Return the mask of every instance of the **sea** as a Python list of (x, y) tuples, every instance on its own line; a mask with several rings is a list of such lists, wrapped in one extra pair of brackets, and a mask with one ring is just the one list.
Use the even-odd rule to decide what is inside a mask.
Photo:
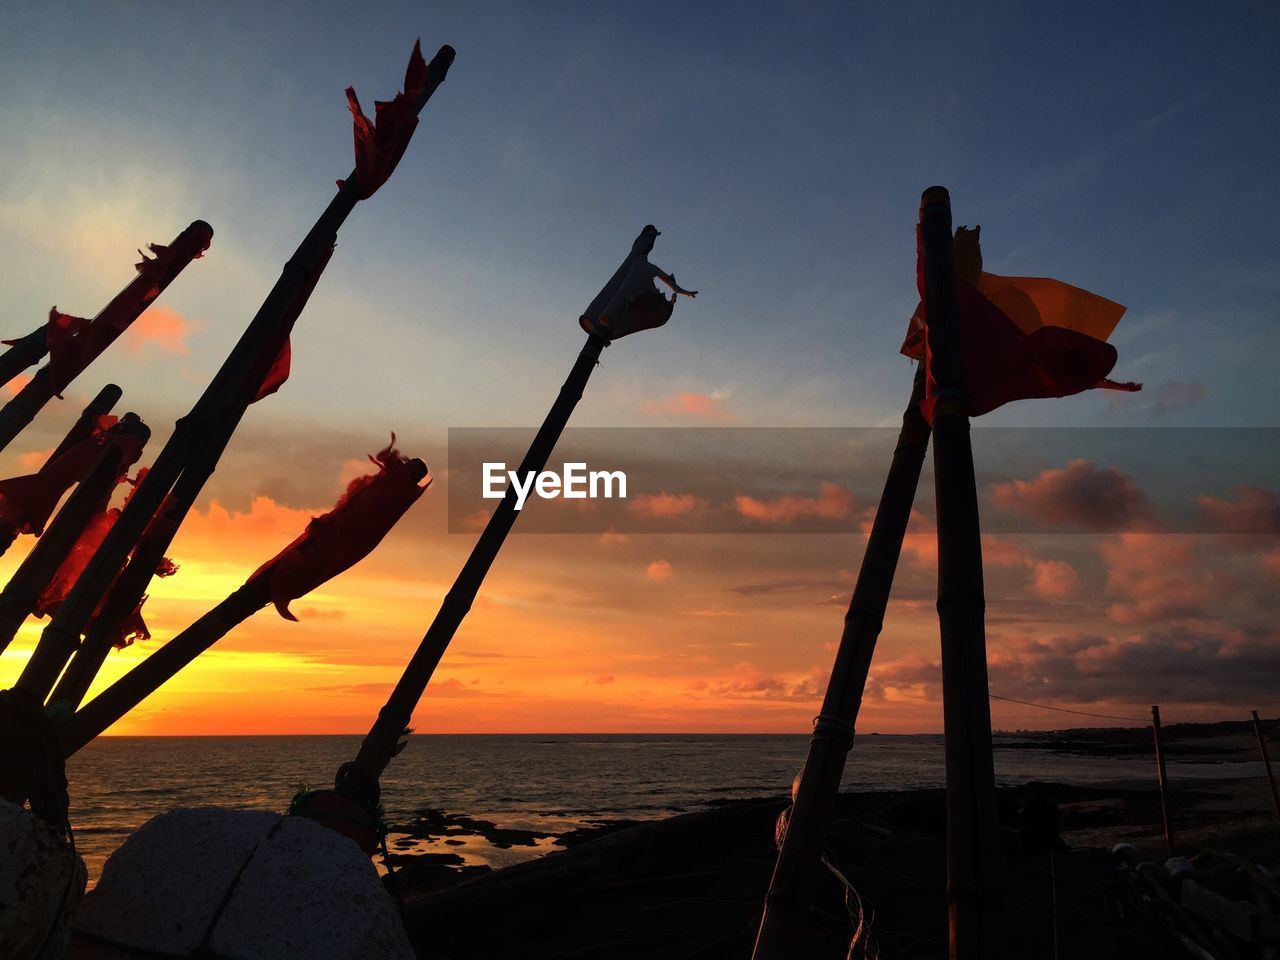
[[(805, 735), (489, 735), (427, 735), (414, 735), (383, 777), (383, 802), (393, 845), (405, 851), (414, 844), (393, 829), (426, 809), (486, 822), (504, 830), (530, 831), (536, 838), (526, 843), (494, 842), (488, 830), (465, 831), (452, 838), (450, 849), (462, 863), (501, 867), (555, 850), (560, 834), (618, 819), (649, 820), (704, 808), (728, 800), (783, 797), (804, 760), (808, 739)], [(107, 859), (131, 832), (155, 815), (177, 807), (215, 806), (284, 812), (298, 789), (329, 787), (336, 767), (353, 757), (362, 739), (357, 736), (247, 736), (239, 737), (99, 737), (67, 763), (75, 843), (95, 884)], [(844, 790), (901, 790), (944, 784), (943, 738), (939, 735), (859, 735), (845, 769)], [(998, 736), (995, 763), (998, 781), (1007, 785), (1039, 780), (1084, 784), (1123, 780), (1155, 780), (1151, 759), (1079, 755), (1039, 749), (1000, 749)], [(1214, 763), (1170, 761), (1170, 779), (1262, 776), (1262, 764), (1256, 761)]]

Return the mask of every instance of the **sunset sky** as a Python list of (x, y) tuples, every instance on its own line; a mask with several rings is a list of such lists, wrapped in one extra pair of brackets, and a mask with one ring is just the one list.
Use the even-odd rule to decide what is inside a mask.
[[(913, 369), (897, 351), (914, 305), (914, 227), (920, 190), (935, 182), (951, 188), (956, 224), (981, 224), (987, 270), (1061, 278), (1125, 304), (1114, 377), (1145, 382), (1143, 392), (1020, 402), (983, 417), (977, 428), (1133, 428), (1127, 458), (1058, 430), (1033, 453), (983, 469), (986, 564), (991, 692), (1074, 710), (1139, 717), (1155, 702), (1170, 722), (1280, 712), (1280, 506), (1274, 472), (1237, 449), (1220, 463), (1214, 452), (1247, 426), (1251, 444), (1274, 444), (1280, 241), (1273, 226), (1279, 141), (1280, 17), (1272, 5), (1075, 4), (1053, 10), (1013, 2), (968, 9), (907, 4), (382, 4), (372, 11), (336, 4), (31, 4), (9, 8), (0, 40), (0, 269), (6, 338), (36, 329), (51, 307), (90, 317), (132, 277), (137, 246), (168, 242), (196, 217), (213, 224), (214, 244), (121, 339), (0, 456), (0, 477), (31, 472), (103, 383), (116, 382), (153, 431), (146, 464), (208, 382), (353, 160), (344, 86), (353, 85), (366, 109), (398, 90), (412, 41), (457, 47), (457, 59), (390, 182), (355, 210), (293, 338), (293, 375), (280, 393), (253, 407), (171, 552), (181, 572), (154, 585), (145, 612), (155, 639), (112, 655), (103, 679), (112, 679), (220, 600), (337, 498), (394, 429), (402, 449), (429, 462), (436, 484), (368, 560), (294, 606), (300, 624), (264, 610), (115, 728), (116, 733), (362, 732), (368, 726), (475, 540), (473, 532), (449, 532), (447, 430), (466, 427), (536, 428), (584, 339), (576, 319), (649, 221), (663, 231), (651, 258), (701, 294), (678, 305), (670, 325), (611, 346), (572, 422), (579, 427), (890, 427), (898, 423)], [(684, 485), (685, 466), (636, 491), (643, 510), (734, 515), (750, 533), (513, 533), (417, 712), (419, 731), (806, 731), (821, 699), (876, 493), (829, 465), (766, 446), (752, 451), (749, 474), (724, 474), (714, 502)], [(897, 732), (941, 729), (931, 497), (924, 496), (902, 562), (858, 729)], [(995, 702), (996, 727), (1060, 727), (1101, 721)], [(15, 680), (43, 624), (32, 619), (0, 660), (0, 686)], [(1180, 486), (1141, 460), (1187, 450)], [(24, 537), (0, 561), (6, 579), (31, 545)], [(799, 516), (830, 532), (780, 532)], [(859, 464), (863, 481), (888, 464)]]

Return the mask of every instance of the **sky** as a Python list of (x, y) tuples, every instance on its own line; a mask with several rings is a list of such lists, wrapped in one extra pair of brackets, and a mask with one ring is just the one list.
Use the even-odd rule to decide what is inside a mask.
[[(180, 573), (154, 584), (145, 610), (154, 638), (111, 656), (98, 689), (211, 607), (332, 503), (390, 436), (431, 465), (435, 484), (370, 558), (294, 606), (300, 624), (263, 610), (117, 726), (113, 733), (358, 733), (367, 728), (475, 540), (449, 523), (448, 430), (500, 426), (531, 436), (583, 341), (576, 319), (648, 222), (663, 231), (651, 258), (699, 293), (665, 327), (612, 345), (572, 420), (589, 428), (890, 428), (899, 421), (913, 368), (897, 351), (914, 303), (914, 226), (921, 189), (947, 184), (957, 224), (981, 224), (986, 269), (999, 274), (1058, 277), (1125, 304), (1114, 375), (1146, 389), (1010, 404), (974, 424), (1052, 438), (1021, 458), (982, 463), (985, 559), (991, 692), (1064, 709), (1139, 718), (1156, 702), (1169, 722), (1277, 713), (1280, 510), (1275, 474), (1215, 453), (1239, 427), (1264, 448), (1278, 423), (1273, 391), (1280, 252), (1271, 214), (1279, 148), (1280, 15), (1268, 4), (932, 4), (382, 4), (359, 12), (332, 4), (122, 4), (6, 4), (0, 46), (0, 272), (6, 337), (34, 330), (51, 307), (90, 317), (132, 277), (137, 246), (167, 242), (197, 217), (214, 225), (214, 244), (117, 343), (0, 456), (0, 477), (31, 472), (101, 385), (114, 381), (153, 430), (148, 463), (213, 375), (353, 160), (344, 86), (353, 85), (366, 108), (397, 91), (413, 40), (458, 53), (392, 180), (354, 211), (293, 338), (293, 375), (279, 394), (254, 406), (171, 550)], [(513, 533), (414, 717), (419, 731), (806, 731), (819, 706), (877, 492), (828, 464), (761, 441), (717, 489), (745, 532)], [(925, 477), (858, 728), (896, 733), (941, 729), (934, 537)], [(1211, 518), (1213, 532), (1160, 518), (1154, 506), (1172, 476), (1053, 428), (1124, 429), (1133, 451), (1178, 452), (1183, 511)], [(692, 516), (706, 500), (684, 485), (698, 457), (688, 454), (640, 491), (637, 509)], [(1048, 728), (1105, 721), (996, 701), (995, 726)], [(43, 625), (32, 619), (0, 659), (0, 684), (16, 678)], [(24, 537), (0, 561), (5, 577), (31, 546)], [(882, 454), (856, 463), (862, 481), (886, 469)], [(798, 517), (822, 532), (788, 533)]]

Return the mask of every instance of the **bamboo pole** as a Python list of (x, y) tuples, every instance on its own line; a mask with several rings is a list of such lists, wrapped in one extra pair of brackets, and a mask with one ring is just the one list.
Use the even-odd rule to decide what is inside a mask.
[(929, 426), (918, 408), (923, 395), (924, 375), (919, 366), (890, 467), (866, 547), (824, 699), (794, 796), (766, 899), (752, 960), (783, 960), (795, 956), (820, 870), (823, 840), (835, 806), (847, 754), (850, 748), (869, 670), (882, 625), (929, 440)]
[[(214, 468), (241, 417), (258, 390), (262, 375), (286, 343), (293, 323), (335, 246), (338, 231), (360, 199), (357, 174), (354, 168), (288, 261), (262, 305), (190, 413), (182, 419), (79, 580), (45, 631), (66, 658), (77, 648), (80, 633), (171, 490), (189, 504)], [(454, 58), (454, 48), (444, 45), (427, 66), (427, 79), (412, 108), (418, 115), (444, 79)], [(92, 676), (105, 653), (95, 641), (75, 675), (77, 688)], [(189, 468), (187, 482), (180, 492), (175, 485)], [(139, 566), (136, 576), (142, 577), (145, 571)]]
[[(113, 384), (109, 384), (84, 408), (80, 416), (54, 450), (47, 458), (41, 469), (47, 467), (66, 451), (91, 435), (99, 417), (108, 414), (122, 395), (121, 389)], [(0, 522), (0, 557), (4, 554), (18, 536), (17, 530), (5, 522)]]
[(108, 415), (122, 396), (122, 389), (114, 384), (106, 384), (82, 411), (77, 420), (47, 459), (46, 464), (55, 460), (69, 449), (90, 436), (97, 426), (100, 417)]
[[(519, 514), (515, 507), (516, 493), (514, 485), (508, 485), (503, 499), (497, 506), (431, 624), (361, 746), (354, 763), (366, 777), (376, 782), (397, 751), (397, 745), (433, 673), (476, 597), (486, 575)], [(517, 471), (522, 480), (542, 470), (579, 400), (607, 342), (593, 332), (588, 337), (546, 418), (534, 438)]]
[(1153, 725), (1152, 730), (1157, 768), (1158, 784), (1162, 822), (1168, 857), (1175, 857), (1176, 850), (1174, 834), (1172, 826), (1168, 799), (1167, 778), (1163, 747), (1162, 730), (1158, 705), (1153, 705), (1151, 709)]
[(157, 650), (59, 726), (57, 730), (64, 757), (69, 757), (120, 719), (191, 662), (269, 602), (269, 580), (264, 579), (246, 583)]
[(985, 611), (980, 524), (968, 418), (965, 401), (954, 276), (952, 224), (949, 196), (944, 187), (932, 187), (922, 194), (919, 230), (924, 283), (923, 296), (929, 359), (927, 394), (932, 407), (939, 571), (937, 608), (940, 622), (947, 791), (947, 891), (949, 922), (949, 955), (952, 960), (974, 960), (994, 955), (988, 903), (994, 890), (999, 860), (985, 636)]
[(1257, 710), (1252, 710), (1251, 713), (1253, 726), (1264, 765), (1277, 817), (1280, 818), (1280, 792), (1278, 792), (1276, 780), (1273, 771), (1268, 747)]
[(40, 597), (79, 538), (89, 520), (109, 499), (122, 474), (135, 462), (149, 436), (150, 430), (134, 414), (127, 414), (115, 429), (137, 438), (140, 442), (134, 447), (107, 442), (96, 460), (31, 551), (24, 559), (0, 594), (0, 652), (8, 646), (25, 620), (34, 610)]
[(61, 394), (70, 383), (118, 337), (211, 242), (213, 230), (206, 222), (198, 220), (193, 222), (174, 239), (163, 256), (163, 262), (155, 269), (141, 269), (136, 277), (110, 301), (84, 331), (77, 335), (90, 349), (69, 368), (56, 370), (51, 362), (43, 366), (26, 386), (0, 410), (0, 450), (5, 449), (53, 397)]
[[(240, 587), (203, 616), (118, 680), (58, 727), (58, 734), (65, 756), (69, 756), (111, 726), (228, 633), (271, 601), (274, 566), (297, 551), (305, 552), (316, 545), (309, 537), (312, 527), (311, 523), (301, 537), (256, 572)], [(379, 523), (366, 513), (363, 525), (363, 536), (377, 532), (377, 540), (381, 540), (403, 513), (384, 515)], [(416, 459), (407, 461), (408, 477), (415, 485), (428, 476), (426, 463)], [(367, 554), (345, 556), (340, 566), (327, 568), (324, 579), (332, 579)], [(334, 518), (343, 509), (342, 502), (325, 516), (329, 523), (340, 522)], [(53, 701), (62, 699), (56, 692)]]
[(0, 354), (0, 385), (6, 384), (23, 371), (40, 361), (48, 351), (47, 339), (48, 335), (47, 325), (43, 325), (31, 333), (10, 343), (9, 349)]

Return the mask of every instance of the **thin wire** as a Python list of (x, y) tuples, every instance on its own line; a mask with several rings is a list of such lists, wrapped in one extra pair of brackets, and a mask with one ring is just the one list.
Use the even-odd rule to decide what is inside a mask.
[(1148, 718), (1143, 718), (1095, 713), (1052, 706), (993, 694), (989, 694), (990, 699), (1030, 706), (1052, 711), (1098, 718), (1120, 720), (1141, 723), (1146, 723)]

